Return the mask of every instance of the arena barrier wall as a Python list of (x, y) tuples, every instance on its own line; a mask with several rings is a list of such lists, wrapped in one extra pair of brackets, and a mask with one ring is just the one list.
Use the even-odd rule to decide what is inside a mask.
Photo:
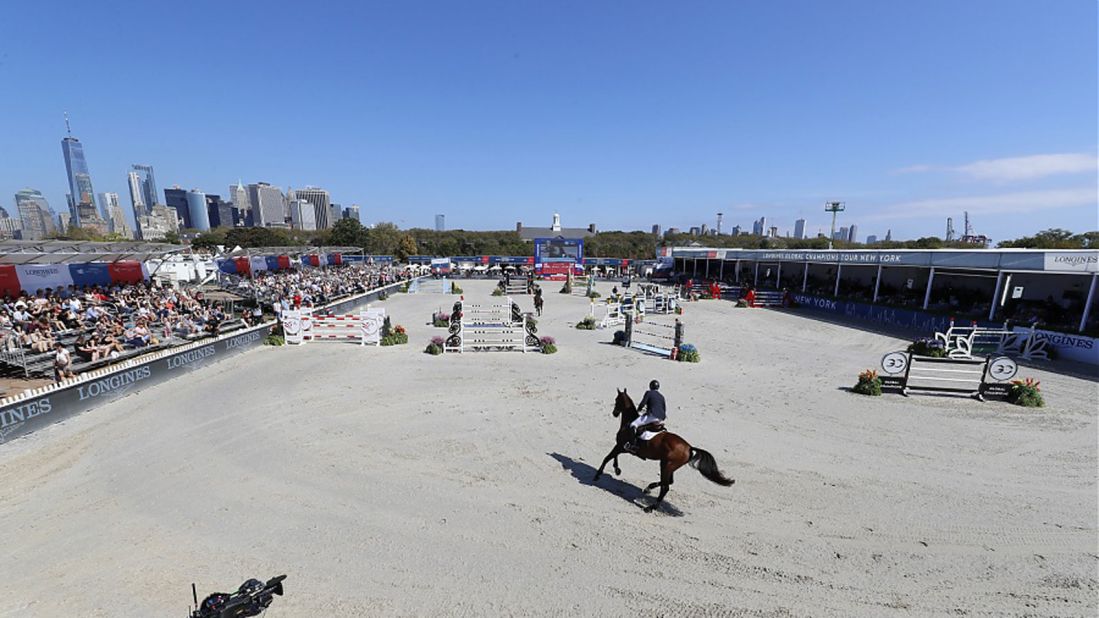
[[(168, 349), (125, 361), (103, 369), (87, 372), (60, 383), (28, 390), (12, 397), (0, 400), (0, 445), (52, 424), (116, 400), (150, 386), (183, 376), (192, 371), (261, 345), (276, 324), (272, 321), (258, 326)], [(402, 285), (402, 281), (322, 307), (328, 312), (344, 312), (377, 300), (381, 293), (393, 293)]]

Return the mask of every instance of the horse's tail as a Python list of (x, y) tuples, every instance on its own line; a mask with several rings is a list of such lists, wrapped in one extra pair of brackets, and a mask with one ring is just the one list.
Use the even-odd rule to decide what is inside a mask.
[(735, 483), (735, 480), (725, 477), (719, 469), (713, 456), (708, 452), (702, 449), (691, 447), (691, 457), (688, 463), (700, 472), (707, 479), (717, 484), (724, 486), (729, 486)]

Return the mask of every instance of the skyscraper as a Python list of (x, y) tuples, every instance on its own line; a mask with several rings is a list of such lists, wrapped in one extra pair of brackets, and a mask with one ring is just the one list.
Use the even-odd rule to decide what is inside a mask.
[(91, 214), (95, 214), (94, 194), (92, 183), (81, 142), (76, 138), (72, 137), (69, 127), (68, 118), (66, 113), (66, 127), (68, 135), (62, 141), (62, 148), (65, 162), (70, 194), (70, 202), (69, 206), (72, 217), (72, 222), (78, 227), (82, 227), (82, 216), (88, 216), (90, 208)]
[[(264, 182), (247, 185), (248, 197), (252, 208), (254, 225), (258, 227), (286, 227), (286, 219), (284, 198), (280, 189)], [(296, 195), (301, 196), (302, 191), (298, 190)]]
[(330, 204), (329, 211), (329, 227), (333, 226), (342, 218), (343, 214), (343, 210), (340, 204), (332, 203), (334, 204)]
[(857, 224), (852, 224), (848, 231), (848, 235), (847, 240), (852, 243), (857, 242)]
[(445, 214), (435, 214), (435, 231), (441, 232), (446, 230), (445, 218)]
[(315, 209), (314, 205), (306, 200), (302, 199), (295, 199), (290, 201), (290, 208), (291, 224), (293, 229), (304, 230), (316, 230)]
[(892, 242), (891, 229), (887, 229), (887, 232), (885, 238), (885, 242)]
[(194, 227), (192, 224), (187, 198), (187, 192), (177, 185), (164, 190), (164, 204), (175, 212), (175, 216), (182, 222), (180, 227), (185, 229)]
[(156, 204), (161, 203), (157, 189), (153, 168), (151, 165), (137, 164), (133, 164), (132, 168), (137, 174), (139, 180), (138, 184), (142, 197), (145, 208), (145, 214), (150, 214), (152, 207)]
[(833, 240), (839, 240), (844, 241), (848, 240), (848, 227), (842, 227), (834, 233), (833, 236)]
[(252, 207), (248, 192), (239, 179), (238, 184), (229, 188), (229, 198), (233, 205), (237, 210), (239, 216), (242, 220), (247, 216), (251, 216)]
[(878, 239), (876, 235), (869, 235), (867, 238), (866, 242), (868, 245), (872, 245), (877, 243)]
[(6, 209), (0, 206), (0, 240), (18, 238), (22, 238), (22, 226), (21, 219), (17, 217), (10, 217)]
[(352, 205), (344, 209), (343, 218), (350, 219), (356, 222), (360, 222), (360, 209), (358, 205)]
[(23, 234), (23, 239), (30, 240), (38, 240), (43, 239), (57, 232), (57, 228), (54, 219), (54, 214), (47, 201), (40, 191), (27, 188), (16, 193), (15, 197)]
[(806, 221), (804, 218), (800, 218), (795, 221), (794, 234), (794, 239), (805, 239), (805, 231)]
[(186, 202), (190, 227), (199, 231), (209, 231), (210, 225), (208, 206), (206, 193), (193, 189), (186, 193)]
[(335, 222), (329, 220), (330, 196), (329, 192), (321, 188), (309, 187), (295, 191), (297, 199), (303, 199), (314, 205), (316, 229), (323, 229), (330, 228)]
[(124, 238), (129, 239), (133, 238), (128, 223), (125, 218), (120, 202), (120, 198), (117, 193), (109, 192), (99, 193), (99, 198), (101, 210), (105, 213), (109, 232), (120, 235)]
[(758, 220), (753, 223), (753, 235), (760, 236), (764, 236), (768, 230), (767, 226), (766, 217), (764, 216)]
[(660, 237), (661, 235), (661, 228), (660, 224), (653, 224), (652, 227), (651, 232), (653, 236)]

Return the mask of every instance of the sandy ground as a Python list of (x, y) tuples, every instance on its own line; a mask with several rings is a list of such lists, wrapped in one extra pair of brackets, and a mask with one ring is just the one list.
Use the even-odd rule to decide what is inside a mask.
[[(192, 373), (190, 379), (156, 386), (0, 448), (1, 616), (183, 616), (194, 580), (202, 591), (235, 588), (243, 579), (287, 573), (286, 591), (267, 616), (736, 616), (873, 616), (978, 615), (1095, 616), (1098, 591), (1096, 383), (1028, 369), (1021, 374), (1040, 378), (1049, 403), (1041, 412), (959, 398), (854, 395), (841, 390), (900, 341), (791, 314), (706, 301), (687, 306), (687, 338), (703, 352), (702, 364), (674, 363), (607, 345), (611, 332), (572, 330), (588, 304), (547, 284), (547, 312), (539, 331), (558, 338), (559, 354), (479, 353), (431, 358), (421, 352), (430, 337), (443, 332), (426, 324), (433, 310), (450, 304), (440, 295), (394, 296), (383, 304), (410, 332), (410, 346), (377, 349), (337, 343), (259, 349)], [(590, 481), (618, 426), (610, 414), (616, 386), (639, 397), (651, 377), (664, 383), (672, 429), (711, 453), (737, 484), (726, 489), (682, 469), (661, 513), (644, 514), (635, 500), (657, 473), (657, 463), (622, 458), (623, 476)], [(464, 283), (468, 298), (487, 298), (490, 283)]]

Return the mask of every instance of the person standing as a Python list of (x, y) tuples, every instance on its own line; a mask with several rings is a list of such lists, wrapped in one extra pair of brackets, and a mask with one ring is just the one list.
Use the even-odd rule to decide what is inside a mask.
[(62, 343), (58, 342), (55, 345), (54, 368), (55, 382), (59, 382), (64, 379), (73, 377), (72, 366), (72, 356)]

